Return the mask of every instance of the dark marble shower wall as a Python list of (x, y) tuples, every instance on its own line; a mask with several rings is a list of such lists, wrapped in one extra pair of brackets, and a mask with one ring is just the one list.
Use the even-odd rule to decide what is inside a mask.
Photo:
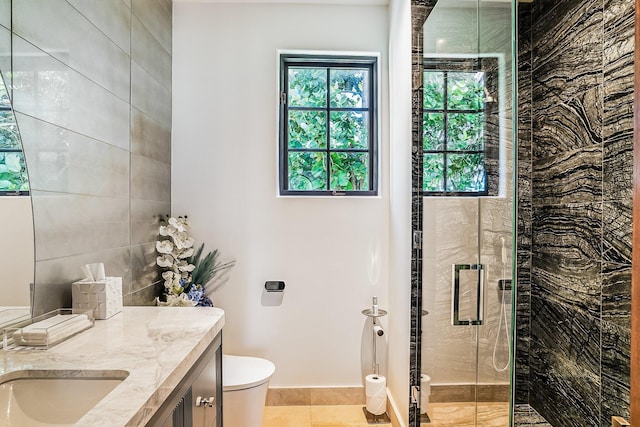
[(518, 295), (516, 369), (516, 402), (530, 404), (554, 426), (609, 426), (613, 415), (629, 416), (629, 375), (631, 238), (633, 58), (634, 2), (629, 0), (537, 0), (531, 5), (520, 4), (519, 12), (519, 141)]

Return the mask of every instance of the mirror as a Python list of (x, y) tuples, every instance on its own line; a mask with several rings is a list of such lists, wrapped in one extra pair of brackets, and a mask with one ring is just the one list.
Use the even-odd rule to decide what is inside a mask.
[(0, 25), (0, 224), (2, 224), (2, 237), (0, 241), (0, 270), (2, 274), (0, 281), (0, 330), (6, 325), (30, 317), (31, 312), (30, 295), (30, 284), (34, 282), (34, 271), (35, 259), (33, 218), (29, 183), (19, 130), (11, 104), (10, 62), (11, 42), (11, 35), (8, 29)]

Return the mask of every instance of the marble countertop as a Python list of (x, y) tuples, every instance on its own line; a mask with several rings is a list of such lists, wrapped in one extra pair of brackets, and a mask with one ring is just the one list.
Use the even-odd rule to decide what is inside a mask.
[(14, 351), (0, 350), (0, 376), (19, 370), (125, 370), (129, 372), (129, 376), (74, 425), (92, 427), (99, 426), (144, 426), (222, 329), (224, 322), (224, 311), (218, 308), (186, 307), (125, 307), (122, 312), (106, 320), (96, 320), (94, 327), (44, 351)]

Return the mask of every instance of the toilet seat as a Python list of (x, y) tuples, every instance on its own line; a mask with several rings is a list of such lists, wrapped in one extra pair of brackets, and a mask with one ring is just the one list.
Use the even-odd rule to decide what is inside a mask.
[(269, 380), (275, 371), (275, 365), (268, 360), (254, 357), (229, 355), (224, 354), (223, 357), (223, 391), (227, 391), (242, 390), (258, 386)]

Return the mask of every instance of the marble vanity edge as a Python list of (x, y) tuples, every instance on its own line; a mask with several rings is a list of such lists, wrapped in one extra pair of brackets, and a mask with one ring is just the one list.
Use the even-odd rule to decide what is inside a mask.
[(141, 409), (127, 422), (126, 427), (141, 426), (145, 426), (187, 374), (190, 370), (221, 331), (224, 324), (224, 314), (220, 319), (198, 343), (192, 349), (188, 357), (184, 359), (176, 368), (156, 390), (154, 394), (150, 396)]

